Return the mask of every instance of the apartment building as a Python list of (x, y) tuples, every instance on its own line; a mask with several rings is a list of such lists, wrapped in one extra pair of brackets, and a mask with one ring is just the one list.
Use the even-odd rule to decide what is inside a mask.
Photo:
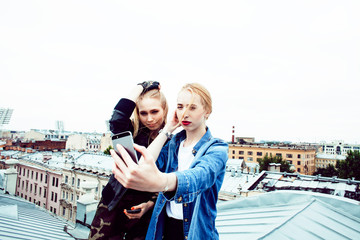
[(337, 140), (339, 141), (334, 141), (330, 143), (321, 142), (322, 150), (322, 152), (327, 153), (325, 154), (338, 155), (347, 156), (347, 152), (350, 151), (356, 151), (354, 150), (360, 151), (360, 144), (348, 144), (341, 140)]
[(61, 170), (59, 169), (53, 168), (43, 163), (35, 162), (37, 161), (25, 160), (19, 159), (19, 163), (17, 167), (18, 173), (16, 195), (27, 200), (36, 204), (46, 209), (55, 214), (59, 214), (60, 202), (60, 196), (61, 188), (60, 184), (62, 180)]
[(229, 144), (229, 159), (239, 159), (243, 160), (247, 163), (258, 163), (258, 161), (266, 156), (278, 156), (287, 161), (292, 165), (294, 170), (299, 173), (302, 174), (310, 175), (315, 172), (315, 165), (316, 147), (314, 146), (280, 145), (254, 144)]
[(325, 168), (329, 166), (330, 165), (336, 166), (336, 162), (341, 160), (345, 160), (346, 158), (346, 156), (342, 155), (331, 154), (321, 153), (317, 153), (315, 161), (315, 170), (317, 170), (320, 168)]
[(102, 135), (88, 134), (75, 134), (68, 137), (66, 144), (66, 149), (70, 150), (87, 151), (92, 151), (96, 152), (101, 150), (101, 139)]
[(96, 187), (94, 192), (96, 200), (100, 200), (102, 191), (109, 179), (113, 162), (111, 157), (107, 155), (90, 153), (81, 153), (75, 156), (68, 156), (62, 171), (63, 176), (61, 186), (60, 210), (61, 212), (60, 216), (75, 223), (77, 211), (77, 201), (85, 192), (81, 185), (86, 182), (95, 183)]

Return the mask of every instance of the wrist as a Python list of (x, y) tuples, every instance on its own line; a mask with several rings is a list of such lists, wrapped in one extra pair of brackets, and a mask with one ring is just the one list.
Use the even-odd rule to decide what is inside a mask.
[(162, 189), (162, 192), (165, 193), (169, 190), (169, 183), (168, 174), (164, 173), (164, 177), (165, 179), (164, 180), (165, 184)]
[(159, 131), (159, 134), (163, 133), (167, 138), (167, 139), (171, 139), (173, 135), (170, 131), (169, 132), (165, 126), (164, 128)]

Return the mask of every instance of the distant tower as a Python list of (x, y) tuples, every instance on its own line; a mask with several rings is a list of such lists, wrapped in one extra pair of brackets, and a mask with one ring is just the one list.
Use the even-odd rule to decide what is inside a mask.
[(64, 125), (63, 121), (56, 121), (56, 129), (60, 132), (64, 132)]
[(232, 131), (232, 142), (234, 145), (235, 141), (235, 126), (231, 127), (233, 128)]
[(105, 121), (106, 127), (106, 131), (109, 132), (110, 132), (110, 125), (109, 120), (107, 120)]
[(0, 108), (0, 127), (5, 124), (9, 124), (13, 111), (13, 109), (10, 109)]

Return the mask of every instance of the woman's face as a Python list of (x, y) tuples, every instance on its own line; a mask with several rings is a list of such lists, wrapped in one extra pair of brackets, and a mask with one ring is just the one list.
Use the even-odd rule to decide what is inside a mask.
[[(177, 105), (177, 109), (176, 111), (177, 117), (181, 123), (182, 127), (186, 130), (194, 130), (200, 127), (205, 127), (205, 120), (208, 115), (204, 107), (198, 94), (192, 93), (187, 90), (183, 90), (178, 94)], [(192, 101), (193, 95), (194, 96), (193, 103)]]
[(151, 130), (155, 130), (159, 129), (164, 121), (164, 109), (162, 108), (160, 100), (154, 98), (146, 97), (148, 98), (144, 98), (140, 101), (139, 101), (137, 106), (139, 111), (139, 116), (140, 120), (143, 125)]

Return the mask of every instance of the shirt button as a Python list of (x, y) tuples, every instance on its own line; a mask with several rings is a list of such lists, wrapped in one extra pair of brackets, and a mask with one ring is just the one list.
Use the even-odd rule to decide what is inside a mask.
[(166, 200), (162, 199), (162, 203), (164, 203), (164, 201)]
[(182, 197), (181, 196), (176, 200), (179, 202), (183, 201), (182, 200)]
[(188, 239), (187, 235), (186, 237), (185, 235), (185, 239)]
[(196, 154), (196, 150), (194, 148), (192, 151), (193, 154)]
[(189, 221), (187, 220), (189, 219), (184, 219), (185, 222)]
[(183, 203), (185, 204), (182, 206), (187, 207), (187, 203)]

